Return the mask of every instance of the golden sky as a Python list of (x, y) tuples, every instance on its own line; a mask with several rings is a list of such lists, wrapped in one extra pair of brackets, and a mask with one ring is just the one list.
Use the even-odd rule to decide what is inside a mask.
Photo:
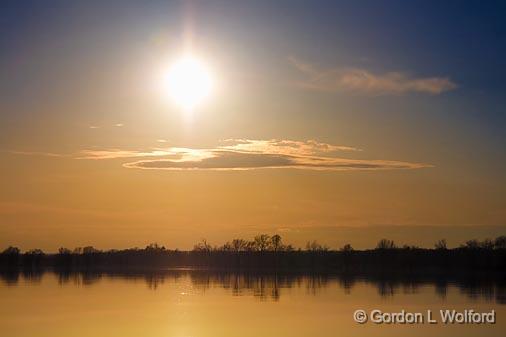
[[(504, 51), (488, 40), (480, 40), (491, 59), (477, 59), (469, 55), (453, 62), (462, 46), (457, 40), (449, 50), (444, 46), (457, 28), (441, 23), (441, 37), (421, 40), (417, 34), (431, 34), (432, 26), (410, 31), (404, 22), (392, 22), (386, 13), (367, 12), (356, 23), (345, 18), (353, 8), (332, 8), (309, 15), (301, 6), (271, 8), (266, 4), (237, 6), (200, 3), (189, 9), (178, 3), (120, 7), (111, 5), (65, 6), (50, 8), (9, 7), (1, 42), (6, 47), (0, 55), (1, 82), (0, 119), (0, 247), (13, 244), (25, 249), (38, 247), (54, 251), (60, 246), (94, 245), (100, 248), (142, 247), (153, 240), (172, 248), (189, 248), (203, 237), (217, 244), (236, 237), (250, 238), (259, 233), (279, 234), (297, 246), (314, 239), (336, 248), (348, 242), (358, 248), (372, 247), (382, 236), (404, 243), (428, 246), (444, 236), (452, 246), (472, 237), (484, 238), (504, 234), (506, 189), (505, 176), (503, 97), (496, 67)], [(212, 92), (190, 109), (178, 105), (164, 81), (181, 55), (189, 53), (203, 62), (212, 80)], [(290, 14), (282, 18), (267, 13), (284, 9)], [(439, 51), (438, 56), (424, 54), (430, 47)], [(462, 34), (472, 34), (461, 26)], [(194, 94), (196, 83), (189, 83)]]

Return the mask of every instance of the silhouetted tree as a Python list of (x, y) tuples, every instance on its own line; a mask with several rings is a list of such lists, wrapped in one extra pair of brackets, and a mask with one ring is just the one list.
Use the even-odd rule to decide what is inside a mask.
[(43, 250), (39, 249), (32, 249), (27, 251), (27, 252), (23, 254), (23, 258), (22, 262), (24, 268), (39, 268), (41, 262), (44, 256)]
[(311, 241), (313, 242), (309, 241), (306, 244), (306, 250), (315, 252), (318, 251), (327, 251), (328, 249), (328, 247), (320, 244), (315, 240)]
[(2, 254), (9, 255), (19, 255), (20, 253), (20, 249), (16, 247), (10, 246), (9, 247), (5, 249), (2, 253)]
[(96, 249), (92, 246), (87, 246), (82, 248), (82, 253), (84, 254), (88, 254), (97, 253), (100, 251)]
[(145, 250), (151, 252), (161, 252), (166, 250), (165, 246), (161, 246), (157, 243), (150, 243), (150, 244), (146, 246)]
[(61, 246), (58, 250), (58, 254), (63, 255), (70, 254), (73, 252), (70, 249), (62, 247)]
[(494, 241), (494, 247), (497, 249), (506, 249), (506, 236), (498, 236)]
[(271, 243), (270, 238), (270, 236), (266, 234), (260, 234), (262, 235), (255, 236), (254, 241), (255, 246), (257, 250), (261, 251), (265, 251), (269, 249)]
[(194, 247), (193, 250), (196, 251), (210, 252), (212, 250), (212, 246), (205, 240), (207, 239), (202, 239), (201, 242), (197, 243)]
[(243, 251), (246, 249), (247, 243), (245, 240), (241, 239), (234, 239), (231, 244), (232, 248), (235, 252)]
[(20, 249), (16, 247), (10, 246), (9, 247), (5, 249), (2, 253), (2, 254), (5, 258), (7, 266), (10, 268), (16, 267), (19, 263)]
[(247, 241), (246, 243), (245, 250), (248, 251), (256, 251), (257, 249), (257, 247), (255, 241)]
[(44, 252), (40, 249), (31, 249), (26, 252), (26, 254), (35, 255), (44, 255)]
[(494, 248), (494, 242), (490, 239), (487, 238), (479, 243), (479, 246), (480, 248), (490, 250)]
[(217, 250), (228, 251), (233, 251), (233, 248), (231, 243), (229, 242), (227, 242)]
[(446, 250), (447, 248), (447, 243), (446, 239), (439, 239), (434, 245), (435, 249), (440, 250)]
[[(301, 248), (295, 249), (290, 245), (283, 245), (280, 235), (261, 234), (250, 241), (235, 239), (215, 249), (205, 240), (197, 243), (192, 251), (168, 250), (154, 242), (143, 249), (135, 248), (116, 250), (100, 251), (90, 246), (74, 249), (60, 248), (57, 254), (45, 254), (39, 249), (32, 249), (23, 254), (15, 247), (10, 247), (0, 252), (0, 269), (11, 271), (21, 267), (23, 273), (40, 272), (41, 268), (53, 268), (68, 273), (77, 270), (86, 270), (114, 268), (201, 266), (213, 268), (234, 268), (275, 270), (280, 269), (307, 270), (365, 271), (387, 268), (392, 271), (420, 270), (430, 272), (435, 271), (445, 273), (452, 270), (467, 270), (499, 271), (504, 270), (506, 258), (506, 236), (499, 236), (495, 240), (487, 239), (482, 241), (470, 240), (458, 248), (448, 249), (444, 239), (438, 241), (434, 246), (435, 250), (447, 249), (449, 254), (433, 254), (434, 250), (408, 246), (388, 253), (384, 250), (397, 248), (393, 241), (385, 239), (380, 240), (376, 250), (355, 250), (347, 243), (339, 251), (331, 250), (316, 241), (308, 241), (304, 252)], [(263, 253), (267, 251), (284, 253)]]
[(463, 248), (472, 249), (478, 249), (480, 246), (479, 240), (473, 239), (471, 240), (466, 241), (464, 245), (463, 244)]
[(378, 243), (376, 247), (376, 249), (393, 249), (397, 248), (393, 240), (383, 239), (381, 239)]
[(276, 234), (271, 237), (271, 245), (273, 249), (275, 252), (281, 249), (282, 248), (282, 244), (281, 241), (282, 241), (281, 236)]
[(352, 246), (350, 244), (346, 244), (339, 250), (346, 253), (347, 252), (352, 252), (353, 250)]

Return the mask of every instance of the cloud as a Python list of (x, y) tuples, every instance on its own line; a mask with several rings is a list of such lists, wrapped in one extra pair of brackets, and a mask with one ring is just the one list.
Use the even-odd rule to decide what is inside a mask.
[(412, 169), (427, 167), (431, 167), (431, 165), (398, 161), (353, 159), (338, 157), (337, 152), (357, 152), (362, 150), (357, 148), (346, 146), (333, 145), (312, 140), (307, 141), (228, 139), (223, 141), (223, 145), (214, 148), (204, 149), (179, 148), (173, 147), (164, 149), (160, 148), (144, 151), (129, 151), (117, 149), (107, 150), (85, 150), (80, 153), (79, 159), (92, 159), (96, 160), (126, 158), (151, 157), (164, 157), (153, 159), (146, 159), (122, 164), (126, 168), (163, 170), (234, 170), (275, 169), (289, 168), (311, 170), (333, 171), (356, 170)]
[(293, 168), (298, 169), (334, 171), (355, 170), (405, 169), (412, 169), (426, 167), (430, 167), (429, 165), (396, 161), (374, 160), (357, 160), (341, 158), (336, 158), (309, 156), (297, 156), (280, 154), (260, 153), (244, 153), (232, 151), (224, 151), (212, 150), (207, 158), (200, 160), (174, 160), (168, 159), (144, 160), (123, 164), (128, 168), (174, 170), (240, 170)]
[[(102, 128), (103, 126), (97, 125), (91, 125), (87, 127), (90, 129), (98, 129)], [(126, 125), (123, 123), (115, 123), (117, 124), (113, 124), (112, 127), (122, 127)], [(107, 125), (105, 126), (104, 127), (108, 127)]]
[(76, 158), (77, 159), (89, 159), (94, 160), (127, 158), (146, 157), (167, 157), (172, 160), (177, 161), (192, 161), (201, 160), (207, 158), (210, 154), (209, 150), (205, 150), (172, 147), (170, 148), (157, 148), (147, 151), (137, 151), (116, 149), (98, 150), (82, 150)]
[(143, 151), (139, 150), (111, 149), (85, 149), (74, 155), (43, 152), (9, 151), (3, 151), (14, 154), (72, 158), (82, 160), (104, 160), (142, 158), (144, 159), (136, 161), (122, 164), (126, 168), (163, 170), (243, 170), (266, 169), (279, 169), (288, 168), (309, 170), (332, 171), (367, 170), (408, 169), (413, 169), (433, 167), (429, 164), (377, 159), (353, 159), (340, 157), (337, 153), (354, 153), (361, 152), (361, 149), (349, 146), (335, 145), (318, 142), (314, 140), (303, 141), (285, 140), (275, 140), (226, 139), (220, 142), (223, 144), (213, 148), (203, 148), (199, 149), (179, 147), (155, 148)]
[(414, 78), (402, 72), (389, 72), (381, 74), (375, 74), (367, 70), (358, 68), (334, 68), (320, 69), (310, 64), (304, 63), (295, 58), (290, 57), (289, 62), (298, 70), (305, 75), (304, 79), (295, 82), (294, 84), (301, 87), (313, 90), (326, 91), (347, 91), (360, 92), (373, 95), (398, 95), (411, 92), (416, 92), (430, 94), (434, 95), (455, 89), (457, 85), (447, 77), (436, 77)]
[(130, 158), (140, 157), (165, 156), (175, 156), (178, 154), (173, 151), (165, 149), (155, 149), (148, 151), (137, 151), (117, 149), (95, 150), (90, 150), (82, 150), (76, 158), (79, 159), (89, 159), (94, 160), (107, 159)]
[(227, 149), (236, 151), (253, 152), (265, 152), (283, 154), (308, 154), (325, 153), (341, 151), (360, 151), (362, 150), (354, 147), (337, 145), (333, 145), (325, 143), (321, 143), (314, 140), (303, 141), (283, 140), (259, 140), (237, 139), (227, 139), (222, 141), (224, 143), (229, 145), (220, 146), (221, 149)]
[(26, 151), (17, 151), (13, 150), (11, 151), (0, 151), (7, 153), (17, 155), (35, 156), (50, 157), (67, 157), (70, 155), (66, 154), (62, 154), (49, 152)]

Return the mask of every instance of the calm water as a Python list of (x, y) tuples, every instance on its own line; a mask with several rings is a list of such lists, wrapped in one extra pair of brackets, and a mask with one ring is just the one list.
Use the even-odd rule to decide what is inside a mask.
[[(502, 281), (475, 281), (387, 280), (294, 275), (290, 276), (213, 274), (193, 271), (175, 271), (162, 274), (110, 275), (84, 274), (0, 274), (0, 335), (25, 337), (92, 336), (157, 336), (162, 337), (223, 336), (290, 336), (425, 336), (429, 334), (449, 336), (504, 336), (506, 328), (506, 288)], [(412, 312), (425, 312), (431, 309), (439, 319), (439, 310), (447, 308), (459, 310), (496, 311), (496, 325), (437, 324), (398, 325), (356, 324), (353, 319), (353, 312), (358, 309), (379, 309), (385, 312), (397, 312), (403, 309)]]

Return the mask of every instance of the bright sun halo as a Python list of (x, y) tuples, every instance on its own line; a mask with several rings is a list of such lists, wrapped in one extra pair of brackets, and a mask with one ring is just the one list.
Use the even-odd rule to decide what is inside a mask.
[(190, 111), (193, 108), (210, 94), (212, 87), (212, 79), (207, 69), (200, 61), (193, 57), (189, 56), (185, 56), (177, 61), (169, 70), (167, 77), (168, 90), (172, 99), (183, 108)]

